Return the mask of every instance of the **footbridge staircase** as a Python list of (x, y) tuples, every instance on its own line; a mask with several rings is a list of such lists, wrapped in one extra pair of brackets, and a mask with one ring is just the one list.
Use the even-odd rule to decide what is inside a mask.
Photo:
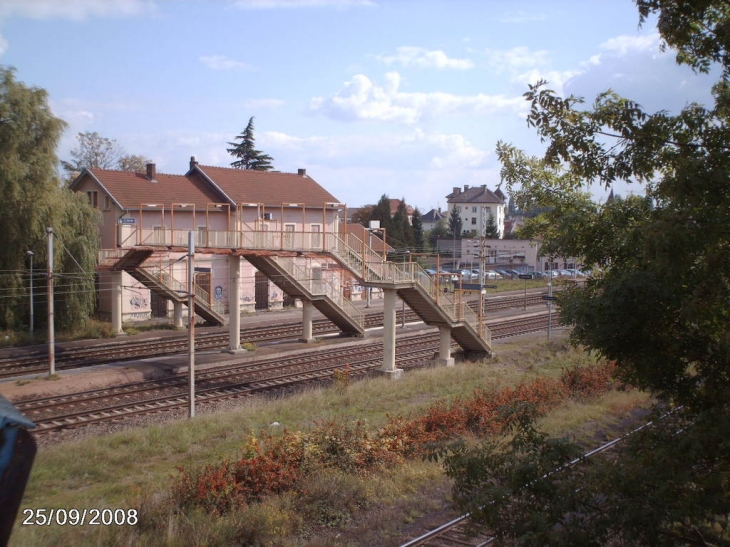
[(399, 297), (427, 324), (449, 328), (454, 339), (465, 351), (475, 353), (491, 353), (491, 333), (484, 323), (483, 318), (476, 314), (461, 297), (461, 293), (450, 295), (442, 292), (439, 285), (419, 264), (410, 262), (406, 263), (389, 262), (380, 254), (368, 246), (354, 234), (330, 234), (331, 239), (328, 249), (330, 255), (367, 285), (396, 290)]
[(364, 316), (350, 300), (344, 297), (343, 293), (322, 277), (318, 268), (314, 267), (308, 262), (303, 263), (292, 257), (255, 254), (248, 254), (244, 252), (243, 256), (255, 267), (264, 274), (281, 289), (290, 296), (311, 301), (314, 307), (337, 326), (344, 335), (363, 335), (365, 330)]
[[(148, 248), (144, 249), (131, 248), (123, 249), (103, 250), (101, 254), (98, 271), (125, 271), (151, 291), (164, 299), (188, 305), (188, 288), (185, 283), (179, 281), (172, 275), (171, 261), (164, 256), (155, 256), (155, 250)], [(194, 304), (195, 313), (209, 323), (223, 325), (227, 324), (227, 317), (223, 305), (213, 298), (211, 294), (194, 282), (193, 287), (195, 294)]]

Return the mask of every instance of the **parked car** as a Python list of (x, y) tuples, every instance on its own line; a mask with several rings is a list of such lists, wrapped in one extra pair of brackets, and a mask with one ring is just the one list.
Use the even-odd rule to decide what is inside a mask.
[(489, 270), (485, 272), (485, 279), (503, 279), (502, 275), (496, 271), (492, 270)]
[(441, 270), (439, 273), (440, 276), (442, 276), (442, 279), (455, 282), (458, 280), (458, 276), (451, 272), (445, 270)]

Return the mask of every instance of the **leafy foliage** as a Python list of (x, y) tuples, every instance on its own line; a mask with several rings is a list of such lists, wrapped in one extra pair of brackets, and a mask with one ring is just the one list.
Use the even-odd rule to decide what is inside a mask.
[[(241, 448), (241, 457), (198, 468), (180, 468), (173, 485), (173, 495), (180, 507), (197, 506), (210, 513), (223, 514), (239, 506), (255, 502), (270, 494), (292, 491), (305, 495), (300, 489), (308, 477), (318, 474), (324, 475), (333, 471), (364, 476), (376, 470), (403, 463), (407, 457), (433, 455), (433, 446), (468, 434), (482, 436), (504, 430), (504, 409), (516, 402), (529, 406), (539, 416), (571, 397), (580, 398), (598, 396), (614, 386), (611, 376), (614, 367), (612, 363), (602, 363), (565, 370), (560, 379), (539, 378), (512, 388), (476, 391), (472, 397), (456, 400), (449, 404), (444, 401), (437, 402), (424, 415), (408, 419), (401, 416), (392, 417), (382, 429), (372, 431), (361, 421), (345, 424), (329, 422), (319, 424), (308, 433), (286, 432), (277, 436), (264, 432)], [(336, 373), (335, 382), (349, 381), (349, 370)]]
[[(41, 89), (28, 87), (16, 80), (12, 69), (0, 67), (0, 155), (3, 167), (0, 171), (0, 203), (3, 213), (0, 219), (0, 231), (3, 235), (3, 244), (0, 248), (0, 289), (3, 299), (0, 309), (0, 328), (16, 328), (29, 320), (29, 275), (25, 262), (27, 250), (33, 252), (36, 272), (47, 267), (46, 228), (53, 227), (56, 237), (54, 270), (61, 275), (56, 281), (58, 301), (56, 316), (60, 327), (83, 324), (94, 309), (93, 277), (99, 246), (97, 213), (86, 204), (86, 198), (61, 188), (56, 172), (57, 158), (54, 151), (66, 123), (52, 115), (47, 103), (47, 93)], [(38, 292), (35, 303), (39, 312), (47, 305), (43, 291)], [(36, 313), (39, 323), (44, 320), (44, 314)]]
[(103, 137), (98, 132), (81, 132), (77, 134), (78, 146), (69, 152), (73, 160), (67, 161), (65, 160), (60, 163), (67, 172), (69, 180), (75, 178), (83, 168), (96, 169), (114, 169), (125, 154), (123, 150), (116, 140)]
[[(516, 545), (728, 545), (730, 459), (727, 450), (728, 392), (730, 388), (730, 206), (730, 136), (727, 80), (730, 9), (724, 1), (637, 0), (641, 23), (657, 12), (662, 40), (677, 51), (677, 61), (704, 73), (719, 62), (723, 77), (714, 87), (714, 108), (691, 103), (675, 115), (645, 112), (638, 104), (609, 90), (599, 95), (589, 108), (578, 97), (561, 98), (540, 81), (524, 95), (531, 105), (528, 121), (546, 144), (544, 157), (529, 157), (511, 145), (498, 143), (503, 180), (521, 210), (541, 209), (543, 213), (527, 221), (522, 234), (542, 238), (545, 256), (582, 256), (588, 265), (600, 267), (583, 287), (573, 287), (560, 295), (561, 322), (573, 326), (572, 340), (616, 362), (618, 378), (652, 393), (658, 400), (657, 412), (681, 408), (630, 442), (619, 459), (556, 477), (525, 482), (522, 490), (513, 488), (543, 461), (534, 455), (548, 454), (551, 440), (536, 434), (527, 423), (516, 436), (529, 445), (489, 445), (478, 451), (458, 453), (462, 463), (452, 469), (464, 487), (496, 493), (495, 486), (510, 485), (510, 511), (490, 514), (491, 509), (476, 513), (479, 519), (501, 527), (501, 534)], [(584, 190), (591, 182), (610, 187), (618, 180), (642, 185), (645, 195), (612, 199), (601, 205), (593, 204)], [(514, 457), (506, 464), (499, 451), (505, 450)], [(533, 518), (537, 510), (545, 518)]]
[(412, 225), (413, 235), (413, 244), (416, 250), (421, 251), (425, 250), (425, 235), (423, 227), (422, 218), (422, 214), (416, 206), (413, 213)]
[(230, 155), (239, 159), (231, 163), (231, 166), (238, 169), (244, 169), (266, 171), (273, 169), (272, 161), (272, 157), (256, 149), (255, 148), (254, 125), (254, 117), (251, 117), (244, 131), (233, 140), (241, 142), (228, 142), (233, 147), (227, 149)]
[(448, 233), (449, 237), (460, 239), (462, 234), (462, 220), (458, 210), (455, 205), (451, 210), (448, 219)]
[(82, 132), (77, 134), (78, 147), (69, 152), (73, 159), (69, 161), (61, 161), (61, 165), (67, 173), (67, 180), (70, 181), (77, 177), (83, 168), (96, 169), (115, 169), (124, 171), (141, 172), (146, 171), (146, 164), (151, 162), (145, 155), (127, 154), (124, 149), (116, 140), (103, 137), (98, 132)]
[(488, 220), (485, 232), (485, 238), (499, 239), (499, 230), (494, 219), (493, 215), (490, 213), (488, 217)]

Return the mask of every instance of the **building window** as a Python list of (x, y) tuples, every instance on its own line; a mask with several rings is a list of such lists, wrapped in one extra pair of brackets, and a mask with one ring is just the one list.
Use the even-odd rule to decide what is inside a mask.
[(472, 207), (472, 212), (475, 213), (477, 212), (477, 207), (475, 206)]
[(108, 210), (107, 211), (111, 209), (111, 200), (110, 196), (106, 195), (104, 197), (104, 210)]
[(95, 208), (98, 208), (98, 192), (96, 191), (87, 191), (87, 195), (89, 202), (90, 205)]
[(476, 225), (476, 220), (477, 220), (476, 218), (472, 218), (471, 220), (471, 224), (474, 225)]

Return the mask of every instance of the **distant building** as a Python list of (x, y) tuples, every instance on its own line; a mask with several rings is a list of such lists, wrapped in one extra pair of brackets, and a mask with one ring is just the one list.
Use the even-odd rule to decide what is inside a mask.
[(448, 217), (438, 209), (432, 209), (427, 213), (421, 216), (421, 220), (424, 231), (429, 231), (436, 227), (436, 226), (441, 219), (445, 222), (448, 222)]
[(453, 209), (458, 210), (462, 223), (462, 234), (467, 234), (474, 230), (479, 237), (485, 237), (490, 215), (498, 228), (500, 240), (504, 234), (505, 207), (505, 196), (499, 189), (493, 192), (484, 185), (473, 187), (464, 184), (463, 189), (454, 186), (452, 193), (446, 196), (448, 205), (447, 220)]

